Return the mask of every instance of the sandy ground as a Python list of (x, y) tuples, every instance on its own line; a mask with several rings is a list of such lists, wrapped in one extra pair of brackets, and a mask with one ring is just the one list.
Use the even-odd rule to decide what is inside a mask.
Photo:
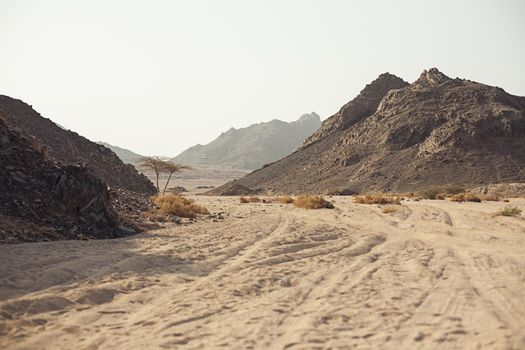
[[(188, 194), (195, 194), (202, 193), (231, 181), (243, 177), (250, 172), (247, 170), (212, 168), (202, 168), (196, 167), (191, 170), (185, 170), (174, 174), (170, 180), (169, 184), (169, 188), (180, 186), (184, 187), (188, 192)], [(163, 173), (159, 178), (159, 188), (163, 189), (169, 176)], [(154, 173), (146, 173), (147, 177), (154, 183), (156, 183), (156, 178)]]
[[(235, 349), (340, 349), (359, 348), (388, 349), (525, 349), (525, 218), (493, 217), (489, 214), (503, 207), (505, 203), (453, 203), (445, 201), (407, 202), (392, 214), (384, 214), (380, 206), (352, 204), (349, 198), (334, 198), (336, 209), (309, 211), (278, 204), (238, 204), (238, 198), (196, 197), (214, 212), (225, 211), (225, 221), (202, 220), (187, 226), (172, 226), (124, 239), (97, 241), (70, 241), (0, 246), (0, 349), (195, 349), (212, 348)], [(511, 202), (525, 210), (525, 199)]]

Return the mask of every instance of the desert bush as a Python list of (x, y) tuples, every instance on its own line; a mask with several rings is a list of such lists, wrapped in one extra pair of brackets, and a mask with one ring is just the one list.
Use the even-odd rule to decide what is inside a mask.
[(419, 191), (418, 194), (421, 197), (425, 199), (443, 199), (446, 197), (465, 192), (465, 187), (458, 185), (444, 185), (442, 186), (430, 186)]
[(198, 215), (205, 215), (210, 213), (205, 207), (195, 204), (195, 201), (181, 196), (170, 194), (165, 194), (152, 197), (152, 201), (156, 206), (158, 210), (157, 214), (168, 216), (173, 215), (180, 217), (190, 218), (194, 218)]
[(321, 196), (305, 195), (300, 195), (293, 201), (294, 207), (309, 209), (334, 208), (333, 204), (325, 199)]
[(386, 207), (381, 211), (386, 214), (393, 213), (398, 211), (398, 208), (394, 207)]
[(505, 208), (500, 211), (497, 212), (491, 215), (494, 217), (499, 216), (516, 217), (521, 215), (522, 210), (516, 207), (510, 206), (506, 206)]
[(480, 196), (474, 194), (468, 193), (458, 193), (460, 194), (456, 194), (450, 197), (449, 200), (453, 202), (480, 202), (482, 201), (480, 197)]
[(479, 196), (482, 201), (500, 201), (500, 199), (499, 197), (495, 195), (491, 195), (485, 194), (486, 195), (481, 195)]
[(240, 199), (240, 203), (254, 203), (262, 201), (257, 197), (256, 196), (246, 197), (242, 196), (238, 199)]
[(168, 221), (168, 216), (160, 211), (158, 208), (152, 208), (154, 209), (150, 209), (142, 214), (142, 217), (147, 220), (155, 222), (164, 222)]
[(436, 199), (436, 196), (442, 192), (440, 188), (436, 186), (432, 186), (427, 188), (426, 188), (419, 191), (418, 194), (421, 197), (427, 199)]
[(363, 204), (394, 204), (399, 205), (400, 203), (400, 199), (398, 196), (385, 194), (376, 194), (372, 195), (366, 195), (356, 196), (352, 199), (354, 203)]

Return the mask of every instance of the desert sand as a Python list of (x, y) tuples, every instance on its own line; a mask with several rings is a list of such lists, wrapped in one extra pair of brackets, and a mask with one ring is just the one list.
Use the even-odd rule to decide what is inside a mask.
[[(294, 208), (290, 205), (257, 203), (240, 205), (237, 198), (195, 197), (214, 213), (224, 212), (224, 220), (202, 219), (190, 225), (169, 224), (160, 229), (122, 239), (33, 243), (0, 246), (0, 349), (190, 349), (214, 348), (231, 349), (347, 349), (351, 348), (426, 349), (525, 348), (525, 218), (490, 216), (506, 204), (501, 202), (457, 203), (438, 201), (403, 202), (398, 211), (388, 214), (382, 212), (383, 206), (353, 204), (350, 197), (333, 197), (336, 209), (308, 210)], [(525, 199), (512, 199), (510, 203), (525, 210)]]

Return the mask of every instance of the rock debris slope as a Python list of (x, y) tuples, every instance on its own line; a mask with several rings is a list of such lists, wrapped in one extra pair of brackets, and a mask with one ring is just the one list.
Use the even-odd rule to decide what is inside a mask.
[[(370, 84), (352, 101), (333, 117), (327, 119), (316, 133), (306, 141), (304, 147), (290, 155), (235, 182), (249, 188), (272, 192), (313, 193), (326, 193), (413, 190), (436, 184), (462, 184), (466, 186), (477, 186), (493, 183), (525, 182), (525, 98), (511, 95), (500, 88), (458, 78), (452, 79), (434, 68), (423, 72), (415, 82), (407, 86), (401, 79), (385, 74)], [(221, 188), (214, 189), (214, 194), (221, 194)]]
[(86, 167), (75, 165), (60, 166), (44, 158), (42, 147), (24, 138), (18, 133), (8, 128), (0, 117), (0, 242), (40, 241), (44, 240), (73, 239), (84, 237), (110, 238), (118, 236), (122, 233), (119, 228), (119, 220), (110, 205), (110, 196), (105, 184), (101, 181)]

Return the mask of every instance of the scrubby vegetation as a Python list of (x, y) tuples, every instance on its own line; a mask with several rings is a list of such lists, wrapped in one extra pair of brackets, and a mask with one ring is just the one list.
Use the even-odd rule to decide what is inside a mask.
[(458, 185), (446, 185), (442, 186), (431, 186), (423, 189), (418, 192), (418, 196), (419, 196), (425, 199), (444, 199), (451, 196), (465, 192), (465, 187)]
[(194, 200), (180, 196), (171, 194), (165, 194), (152, 197), (152, 202), (155, 204), (156, 208), (149, 211), (146, 215), (146, 217), (153, 221), (166, 221), (170, 216), (174, 216), (188, 218), (194, 218), (198, 215), (205, 215), (210, 213), (205, 207), (196, 204)]
[(516, 207), (510, 206), (506, 206), (505, 208), (500, 211), (497, 212), (492, 215), (493, 217), (502, 216), (513, 217), (517, 217), (521, 215), (522, 210)]
[(293, 205), (298, 208), (313, 209), (329, 208), (330, 209), (334, 208), (333, 204), (325, 199), (321, 196), (307, 195), (300, 195), (293, 201)]
[(261, 202), (261, 200), (260, 198), (256, 196), (253, 196), (247, 197), (242, 196), (238, 199), (240, 199), (240, 203), (256, 203)]
[(392, 204), (399, 205), (401, 200), (399, 196), (395, 195), (387, 194), (375, 194), (371, 195), (366, 195), (356, 196), (352, 199), (354, 203), (363, 204)]
[(461, 193), (453, 195), (449, 199), (450, 201), (455, 202), (482, 202), (482, 199), (478, 195), (467, 193)]
[(479, 196), (482, 201), (499, 201), (501, 200), (498, 196), (494, 195), (481, 195)]

